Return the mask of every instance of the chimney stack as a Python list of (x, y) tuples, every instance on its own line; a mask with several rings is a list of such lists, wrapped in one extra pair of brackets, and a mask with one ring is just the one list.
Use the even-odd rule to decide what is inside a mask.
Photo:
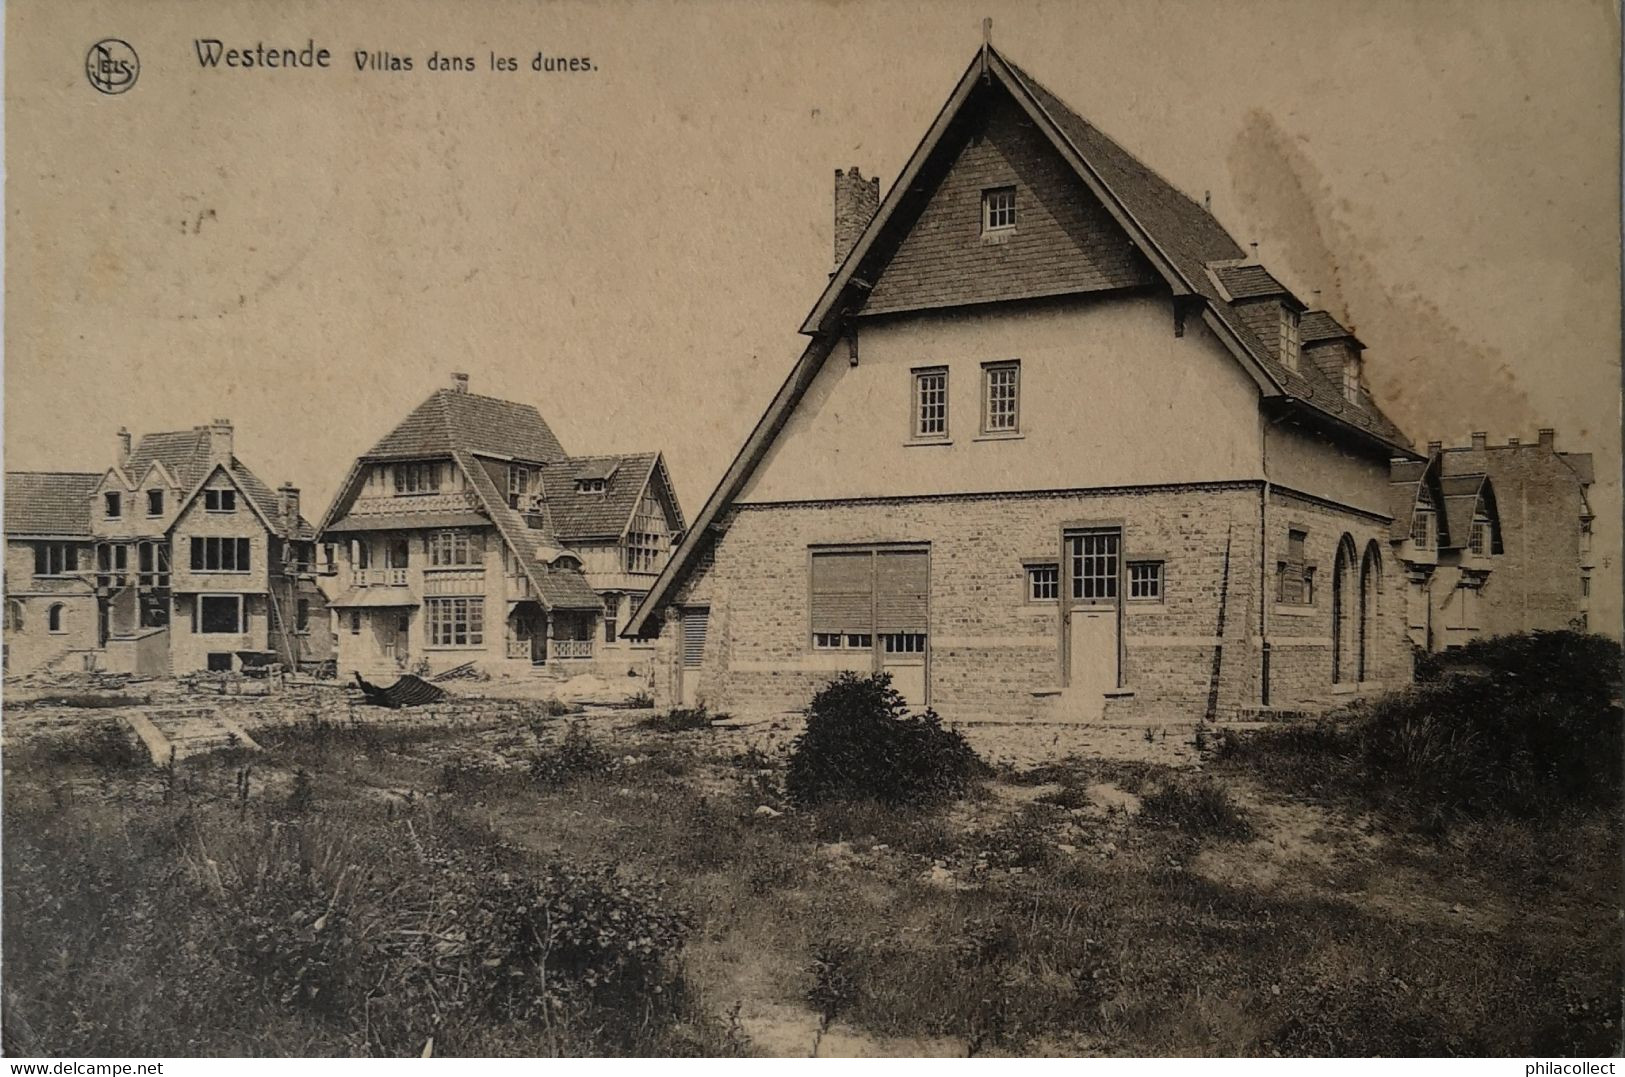
[(1483, 431), (1476, 431), (1471, 434), (1471, 446), (1474, 451), (1484, 451), (1487, 447), (1487, 432)]
[(460, 372), (455, 372), (451, 374), (450, 383), (450, 389), (454, 392), (467, 394), (469, 387), (469, 374)]
[(1541, 448), (1551, 450), (1555, 450), (1555, 430), (1552, 428), (1541, 428), (1538, 432), (1538, 443)]
[(121, 426), (117, 433), (119, 444), (118, 462), (121, 467), (127, 464), (132, 452), (132, 436), (126, 427)]
[(231, 420), (218, 418), (205, 428), (209, 437), (209, 457), (211, 462), (229, 465), (233, 456), (233, 426)]
[(292, 534), (297, 528), (300, 512), (300, 490), (291, 483), (286, 481), (277, 489), (280, 521), (285, 534)]
[(854, 166), (849, 171), (835, 170), (834, 191), (834, 226), (833, 241), (834, 265), (837, 270), (851, 251), (878, 210), (880, 197), (878, 176), (865, 180), (858, 167)]

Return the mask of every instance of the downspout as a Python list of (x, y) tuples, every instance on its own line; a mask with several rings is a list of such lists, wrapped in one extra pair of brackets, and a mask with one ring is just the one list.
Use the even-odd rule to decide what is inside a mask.
[(1269, 505), (1271, 486), (1269, 474), (1267, 442), (1270, 424), (1264, 421), (1261, 410), (1259, 419), (1261, 438), (1261, 469), (1263, 476), (1260, 504), (1260, 533), (1258, 586), (1260, 638), (1260, 706), (1270, 706), (1271, 646), (1269, 636), (1268, 563)]

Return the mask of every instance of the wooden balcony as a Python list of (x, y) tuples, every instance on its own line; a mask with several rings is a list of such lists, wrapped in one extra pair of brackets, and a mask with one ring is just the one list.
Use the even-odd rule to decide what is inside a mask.
[(407, 568), (370, 568), (353, 570), (351, 578), (352, 587), (384, 586), (405, 587), (407, 583)]
[(552, 658), (558, 660), (580, 660), (593, 658), (594, 640), (562, 640), (556, 639), (549, 642), (549, 652)]

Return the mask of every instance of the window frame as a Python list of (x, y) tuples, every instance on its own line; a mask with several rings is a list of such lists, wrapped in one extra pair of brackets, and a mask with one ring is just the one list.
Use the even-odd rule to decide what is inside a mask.
[(1299, 371), (1302, 351), (1301, 344), (1300, 314), (1290, 306), (1284, 303), (1280, 306), (1279, 348), (1283, 364), (1293, 371)]
[[(932, 443), (948, 442), (950, 435), (950, 386), (949, 369), (945, 364), (911, 368), (910, 389), (910, 436), (912, 441)], [(940, 401), (933, 401), (928, 405), (925, 398), (927, 379), (940, 378)], [(926, 407), (940, 408), (941, 415), (932, 417), (940, 422), (940, 429), (926, 430)]]
[[(245, 537), (219, 536), (195, 536), (190, 536), (188, 565), (190, 572), (204, 574), (245, 574), (253, 571), (252, 540)], [(210, 565), (210, 548), (215, 551), (214, 564)], [(230, 543), (231, 557), (226, 557), (227, 543)], [(225, 567), (229, 559), (232, 563), (231, 567)]]
[[(1034, 561), (1024, 562), (1025, 600), (1027, 604), (1040, 604), (1047, 605), (1059, 602), (1061, 590), (1061, 567), (1058, 561)], [(1042, 572), (1052, 575), (1048, 581), (1041, 581), (1038, 577)], [(1040, 586), (1053, 592), (1047, 596), (1038, 593)]]
[(147, 497), (147, 517), (152, 518), (163, 517), (165, 510), (165, 492), (160, 489), (150, 489), (146, 491)]
[[(982, 363), (982, 380), (981, 435), (988, 437), (1015, 437), (1021, 434), (1021, 363), (1019, 359), (1005, 359)], [(1013, 374), (1009, 399), (1009, 426), (993, 426), (994, 408), (995, 375)]]
[(34, 578), (63, 578), (73, 576), (79, 572), (79, 544), (60, 542), (38, 542), (34, 544)]
[[(1307, 553), (1309, 530), (1306, 526), (1288, 524), (1286, 546), (1282, 556), (1277, 559), (1275, 596), (1275, 605), (1296, 608), (1312, 608), (1315, 604), (1314, 578), (1315, 566), (1311, 563)], [(1297, 598), (1288, 597), (1288, 581), (1295, 583), (1297, 591)]]
[[(475, 554), (473, 533), (470, 529), (454, 528), (443, 528), (432, 532), (425, 537), (430, 568), (458, 568), (477, 567), (483, 565), (483, 550)], [(463, 559), (456, 559), (460, 553)]]
[[(1141, 555), (1125, 559), (1126, 600), (1131, 603), (1154, 604), (1164, 603), (1166, 596), (1166, 577), (1165, 558), (1145, 556)], [(1136, 580), (1136, 570), (1154, 569), (1149, 580)], [(1137, 594), (1135, 589), (1148, 585), (1155, 592), (1148, 594)]]
[(1358, 405), (1360, 401), (1360, 361), (1357, 355), (1351, 351), (1345, 356), (1342, 371), (1342, 389), (1345, 400), (1349, 403)]
[(392, 481), (395, 496), (425, 496), (439, 494), (441, 487), (441, 465), (439, 461), (408, 461), (391, 465)]
[[(246, 617), (246, 608), (243, 594), (219, 594), (204, 593), (197, 595), (193, 607), (193, 634), (218, 636), (241, 635), (247, 634)], [(204, 610), (206, 604), (231, 599), (235, 604), (235, 628), (228, 630), (205, 628), (206, 616)]]
[(204, 489), (204, 507), (206, 512), (220, 515), (233, 514), (237, 511), (237, 492), (234, 488), (220, 487), (213, 487)]
[(66, 604), (61, 602), (50, 604), (47, 610), (47, 630), (49, 634), (67, 634), (68, 630), (65, 626)]
[[(1419, 505), (1414, 507), (1408, 539), (1415, 550), (1437, 550), (1438, 533), (1437, 524), (1437, 514), (1432, 505)], [(1421, 530), (1421, 538), (1417, 537), (1419, 525)]]
[(122, 497), (120, 492), (114, 491), (105, 491), (103, 495), (103, 510), (105, 519), (122, 519)]
[(984, 188), (981, 193), (981, 235), (986, 236), (1008, 235), (1016, 231), (1018, 224), (1017, 191), (1014, 184), (996, 187)]
[(485, 597), (481, 595), (461, 595), (457, 596), (430, 596), (423, 599), (427, 648), (439, 650), (460, 650), (483, 649), (485, 645)]

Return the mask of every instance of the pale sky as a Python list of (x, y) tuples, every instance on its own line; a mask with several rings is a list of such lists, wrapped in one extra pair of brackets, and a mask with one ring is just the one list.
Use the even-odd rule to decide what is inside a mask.
[[(102, 3), (14, 0), (7, 6), (5, 467), (98, 470), (110, 464), (119, 425), (139, 433), (232, 418), (240, 456), (268, 482), (295, 481), (316, 519), (352, 460), (457, 369), (471, 373), (473, 391), (536, 403), (571, 453), (664, 450), (687, 514), (696, 513), (803, 346), (795, 331), (829, 273), (832, 170), (857, 165), (889, 187), (978, 45), (984, 14), (1002, 51), (1196, 199), (1211, 190), (1215, 215), (1307, 300), (1315, 292), (1367, 342), (1368, 375), (1380, 402), (1418, 444), (1488, 429), (1493, 443), (1556, 426), (1560, 447), (1598, 454), (1600, 552), (1611, 572), (1596, 590), (1619, 619), (1619, 21), (1609, 2), (1401, 2), (725, 3)], [(331, 49), (327, 71), (200, 71), (192, 50), (197, 38)], [(131, 42), (143, 66), (134, 90), (98, 95), (83, 76), (86, 49), (108, 35)], [(433, 73), (425, 67), (433, 53), (516, 55), (519, 72)], [(592, 58), (593, 74), (531, 73), (536, 51)], [(355, 50), (414, 56), (409, 74), (356, 72)]]

